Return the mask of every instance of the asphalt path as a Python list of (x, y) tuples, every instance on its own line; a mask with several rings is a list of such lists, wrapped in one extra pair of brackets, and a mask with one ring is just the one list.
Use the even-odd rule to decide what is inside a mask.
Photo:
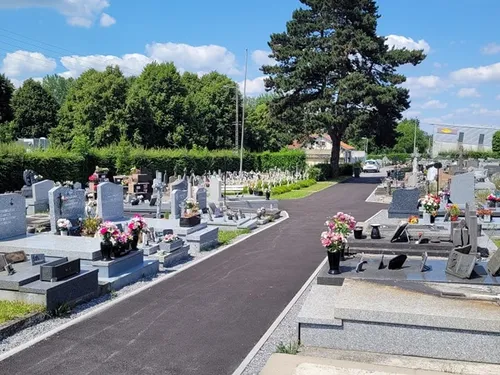
[(119, 375), (158, 374), (171, 375), (225, 375), (233, 372), (325, 257), (325, 252), (318, 240), (326, 218), (340, 211), (351, 213), (358, 221), (367, 220), (385, 205), (364, 202), (380, 179), (375, 177), (362, 177), (341, 183), (300, 200), (283, 201), (279, 206), (289, 212), (289, 219), (242, 242), (162, 282), (52, 336), (0, 362), (0, 374)]

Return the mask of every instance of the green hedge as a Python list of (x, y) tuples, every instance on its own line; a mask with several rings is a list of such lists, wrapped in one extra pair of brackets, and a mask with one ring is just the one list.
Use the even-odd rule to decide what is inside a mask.
[[(308, 177), (314, 179), (318, 181), (324, 181), (328, 180), (332, 178), (332, 169), (330, 164), (326, 163), (320, 163), (322, 164), (317, 164), (310, 168)], [(340, 164), (339, 167), (339, 176), (353, 176), (353, 164)]]
[[(190, 173), (201, 174), (205, 172), (223, 170), (238, 171), (240, 167), (239, 153), (227, 150), (211, 151), (203, 150), (132, 149), (126, 150), (119, 146), (91, 150), (84, 155), (71, 151), (59, 149), (37, 150), (27, 152), (20, 146), (12, 144), (1, 144), (0, 149), (0, 192), (19, 190), (23, 185), (22, 173), (26, 169), (31, 169), (44, 178), (62, 182), (68, 180), (86, 183), (96, 166), (109, 168), (112, 174), (122, 173), (132, 167), (145, 168), (153, 174), (156, 169), (170, 176), (183, 173), (184, 168)], [(305, 153), (299, 150), (287, 150), (274, 153), (269, 152), (259, 153), (244, 153), (243, 169), (247, 171), (266, 171), (275, 167), (284, 170), (295, 171), (297, 167), (302, 170), (306, 168)], [(117, 165), (122, 170), (118, 171)]]
[[(463, 158), (468, 159), (466, 158), (477, 159), (498, 158), (500, 157), (500, 153), (498, 153), (491, 151), (470, 151), (464, 150), (463, 154)], [(437, 155), (441, 158), (459, 159), (459, 152), (457, 151), (449, 151), (447, 152), (442, 152)]]
[(411, 155), (406, 153), (389, 153), (385, 154), (369, 154), (366, 159), (379, 160), (380, 160), (386, 157), (392, 162), (404, 162), (409, 159), (411, 159)]
[(315, 184), (316, 184), (316, 180), (312, 179), (308, 179), (306, 180), (302, 180), (292, 184), (286, 185), (277, 186), (272, 188), (271, 191), (272, 196), (277, 195), (283, 194), (289, 192), (293, 190), (299, 190), (303, 188), (306, 188)]

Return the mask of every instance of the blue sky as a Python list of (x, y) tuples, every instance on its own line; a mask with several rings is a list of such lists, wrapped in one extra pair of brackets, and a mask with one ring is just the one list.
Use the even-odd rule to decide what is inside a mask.
[[(283, 31), (292, 11), (301, 4), (296, 0), (254, 0), (250, 1), (218, 0), (207, 1), (197, 0), (178, 1), (166, 0), (0, 0), (0, 71), (5, 73), (18, 85), (29, 76), (37, 78), (53, 73), (76, 77), (83, 71), (91, 67), (102, 69), (109, 64), (119, 64), (126, 75), (138, 74), (144, 65), (153, 60), (174, 61), (178, 68), (202, 74), (214, 70), (227, 74), (238, 82), (243, 82), (245, 48), (249, 49), (249, 64), (247, 90), (249, 95), (257, 95), (263, 91), (262, 76), (258, 67), (267, 61), (269, 34)], [(500, 32), (498, 26), (500, 11), (500, 1), (496, 0), (379, 0), (379, 34), (389, 37), (387, 43), (398, 47), (423, 48), (428, 54), (427, 59), (418, 67), (406, 66), (400, 70), (409, 77), (406, 85), (411, 91), (412, 106), (407, 115), (419, 118), (426, 130), (430, 123), (469, 124), (500, 127)]]

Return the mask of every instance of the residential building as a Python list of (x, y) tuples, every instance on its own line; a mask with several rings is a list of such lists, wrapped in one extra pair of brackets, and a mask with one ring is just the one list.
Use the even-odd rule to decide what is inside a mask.
[(486, 127), (458, 125), (433, 124), (434, 126), (433, 137), (432, 156), (435, 157), (442, 152), (453, 151), (457, 151), (461, 148), (465, 151), (491, 151), (493, 135), (498, 129), (491, 127)]
[[(306, 154), (306, 162), (308, 165), (312, 165), (330, 162), (332, 146), (331, 137), (327, 134), (317, 135), (316, 134), (309, 136), (309, 139), (303, 142), (295, 141), (287, 148), (294, 149), (303, 149)], [(340, 163), (350, 163), (354, 161), (352, 155), (355, 148), (341, 141), (340, 154)]]

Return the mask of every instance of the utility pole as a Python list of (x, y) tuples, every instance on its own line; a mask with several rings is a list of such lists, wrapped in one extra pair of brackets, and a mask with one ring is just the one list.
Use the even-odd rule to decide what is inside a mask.
[(238, 148), (238, 131), (239, 109), (239, 100), (238, 98), (239, 94), (239, 90), (238, 85), (236, 82), (235, 91), (236, 110), (235, 123), (235, 149), (237, 152)]
[(244, 137), (244, 132), (245, 118), (246, 96), (247, 77), (248, 55), (248, 49), (245, 49), (245, 70), (244, 79), (243, 98), (242, 119), (241, 143), (240, 154), (240, 176), (242, 175), (243, 169), (243, 159)]

